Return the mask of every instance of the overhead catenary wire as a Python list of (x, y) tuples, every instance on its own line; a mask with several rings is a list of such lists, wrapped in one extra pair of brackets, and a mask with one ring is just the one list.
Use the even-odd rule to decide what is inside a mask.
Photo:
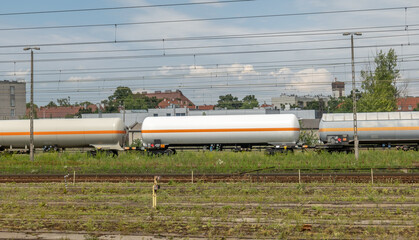
[(364, 9), (340, 10), (328, 11), (308, 12), (294, 13), (274, 14), (258, 15), (242, 16), (238, 16), (210, 18), (188, 19), (167, 20), (155, 21), (134, 22), (128, 23), (117, 23), (95, 24), (76, 25), (44, 26), (32, 27), (10, 28), (1, 28), (0, 31), (25, 30), (57, 29), (72, 28), (102, 27), (116, 26), (137, 25), (152, 24), (175, 23), (190, 22), (213, 21), (237, 20), (244, 19), (268, 18), (279, 17), (302, 16), (312, 15), (335, 14), (350, 13), (363, 12), (384, 11), (397, 10), (414, 9), (419, 8), (419, 6), (405, 6), (403, 7), (374, 8)]
[[(184, 53), (168, 54), (142, 55), (132, 56), (134, 55), (126, 56), (111, 56), (103, 57), (105, 56), (95, 57), (89, 57), (67, 58), (36, 59), (37, 62), (48, 62), (71, 61), (84, 61), (93, 60), (102, 61), (106, 60), (127, 59), (153, 58), (181, 57), (211, 56), (216, 55), (224, 55), (247, 54), (257, 54), (274, 53), (285, 52), (308, 51), (314, 51), (335, 50), (350, 49), (350, 46), (343, 46), (339, 47), (327, 47), (309, 48), (287, 49), (276, 49), (264, 50), (242, 51), (206, 52), (198, 53)], [(397, 47), (402, 44), (398, 43), (396, 44), (387, 44), (365, 45), (358, 45), (354, 48), (360, 49), (360, 48), (383, 47)], [(30, 60), (10, 60), (8, 61), (0, 61), (0, 63), (12, 63), (16, 62), (20, 63), (25, 62), (30, 62)], [(419, 43), (410, 43), (410, 46), (418, 46)]]
[[(237, 39), (262, 38), (287, 37), (305, 36), (326, 35), (339, 35), (346, 31), (357, 28), (347, 28), (345, 29), (314, 30), (307, 31), (275, 32), (251, 33), (221, 35), (194, 36), (184, 37), (164, 38), (165, 42), (174, 41), (172, 42), (185, 41), (203, 41), (214, 40)], [(160, 38), (154, 38), (150, 39), (140, 39), (120, 40), (98, 41), (74, 42), (48, 43), (36, 43), (30, 44), (42, 47), (64, 46), (83, 45), (93, 45), (116, 44), (139, 43), (145, 43), (160, 42), (163, 40)], [(405, 32), (404, 28), (389, 30), (362, 30), (365, 33), (370, 33), (397, 32)], [(20, 48), (25, 47), (29, 44), (19, 44), (15, 45), (0, 45), (0, 48)], [(412, 28), (408, 31), (415, 31), (419, 30), (419, 28)], [(360, 30), (358, 27), (357, 30)]]
[[(283, 45), (288, 44), (317, 43), (321, 43), (335, 41), (346, 42), (348, 39), (340, 38), (335, 38), (333, 39), (322, 39), (314, 40), (292, 41), (266, 42), (262, 43), (247, 43), (235, 44), (213, 45), (201, 45), (197, 46), (177, 47), (152, 48), (130, 49), (124, 49), (102, 50), (95, 50), (73, 51), (43, 51), (36, 54), (38, 55), (61, 54), (69, 54), (92, 53), (107, 53), (126, 52), (149, 51), (163, 51), (174, 50), (197, 49), (218, 48), (239, 47), (260, 46)], [(406, 34), (398, 34), (396, 35), (384, 35), (363, 37), (362, 40), (369, 39), (376, 39), (389, 38), (404, 37)], [(19, 52), (11, 52), (7, 53), (0, 53), (0, 55), (27, 55), (27, 53)], [(409, 36), (415, 36), (419, 35), (419, 34), (412, 34)]]
[(175, 3), (164, 4), (142, 5), (129, 6), (113, 7), (89, 8), (79, 9), (70, 9), (56, 10), (40, 11), (18, 12), (0, 13), (0, 16), (4, 16), (25, 15), (48, 14), (57, 13), (65, 13), (82, 12), (103, 11), (116, 10), (137, 9), (146, 8), (169, 7), (174, 7), (185, 6), (198, 5), (221, 4), (231, 3), (250, 2), (257, 0), (224, 0), (222, 1), (213, 1), (197, 2)]
[[(163, 55), (169, 54), (173, 54), (169, 51), (192, 49), (191, 50), (219, 48), (235, 47), (239, 47), (240, 44), (236, 44), (212, 45), (204, 45), (190, 46), (170, 47), (170, 44), (167, 44), (163, 47), (166, 53)], [(259, 33), (249, 33), (253, 35), (246, 35), (248, 36), (237, 34), (225, 35), (226, 39), (244, 39), (276, 37), (287, 37), (288, 34), (273, 34), (259, 35)], [(330, 60), (324, 60), (328, 62), (318, 62), (311, 64), (307, 63), (309, 62), (290, 64), (284, 64), (284, 67), (288, 67), (321, 66), (342, 66), (344, 67), (347, 63), (344, 61), (332, 63), (328, 63)], [(372, 33), (383, 33), (400, 32), (405, 31), (405, 24), (402, 28), (401, 25), (397, 27), (401, 29), (387, 28), (379, 28), (383, 26), (377, 26), (372, 29), (367, 29), (367, 31), (370, 30), (370, 35), (366, 37), (363, 37), (363, 39), (371, 39), (378, 38), (378, 36), (371, 36)], [(278, 44), (278, 45), (283, 44), (281, 45), (288, 44), (292, 44), (288, 41), (283, 43), (268, 42), (262, 43), (248, 43), (244, 46), (266, 47)], [(208, 36), (211, 38), (205, 39), (206, 36), (201, 36), (202, 38), (190, 36), (186, 38), (190, 38), (190, 41), (202, 41), (223, 39), (221, 35), (217, 36)], [(176, 83), (172, 83), (167, 80), (167, 84), (161, 85), (156, 84), (150, 85), (150, 84), (145, 86), (146, 88), (150, 87), (151, 88), (160, 89), (166, 87), (170, 88), (177, 85)], [(126, 49), (128, 50), (115, 49), (117, 50), (102, 50), (100, 49), (91, 51), (91, 53), (105, 53), (108, 51), (108, 53), (112, 53), (129, 51), (132, 52), (132, 50)], [(314, 36), (316, 32), (307, 32), (299, 31), (299, 33), (294, 33), (298, 35), (293, 35), (289, 32), (288, 36), (292, 37), (299, 36)], [(273, 66), (266, 64), (261, 66), (256, 70), (265, 71), (265, 72), (270, 70), (281, 67), (282, 66)], [(42, 60), (40, 56), (44, 56), (50, 54), (70, 54), (69, 50), (68, 52), (63, 51), (55, 53), (51, 50), (49, 54), (48, 52), (37, 55), (37, 61)], [(193, 86), (200, 86), (196, 83), (191, 83), (184, 83), (179, 87), (182, 89), (195, 89)], [(339, 30), (326, 32), (326, 35), (321, 32), (317, 32), (317, 36), (327, 36), (330, 34), (338, 34), (342, 33), (342, 29)], [(212, 52), (208, 52), (209, 54), (224, 53), (219, 55), (232, 54), (236, 54), (232, 52), (242, 52), (240, 51), (216, 51)], [(300, 41), (302, 43), (317, 43), (315, 42), (322, 43), (322, 42), (326, 43), (334, 40), (322, 40), (320, 39), (316, 41), (312, 40), (304, 41)], [(141, 48), (143, 49), (138, 49), (138, 51), (161, 51), (163, 48)], [(398, 47), (404, 44), (407, 45), (404, 41), (393, 41), (388, 44), (394, 44), (393, 47)], [(230, 85), (236, 85), (235, 89), (243, 88), (244, 89), (246, 88), (245, 84), (241, 85), (237, 85), (234, 80), (230, 79)], [(367, 43), (369, 44), (363, 44), (365, 47), (373, 49), (379, 47), (384, 47), (381, 45), (373, 44)], [(113, 73), (108, 70), (101, 70), (103, 71), (90, 72), (90, 74), (102, 74)], [(132, 83), (128, 79), (126, 83), (124, 80), (118, 80), (115, 76), (114, 80), (116, 84), (120, 83), (125, 85), (127, 83)], [(132, 43), (128, 41), (136, 40), (134, 39), (128, 40), (121, 39), (121, 41), (116, 43), (127, 44)], [(77, 81), (81, 84), (73, 89), (83, 89), (83, 80)], [(65, 83), (65, 80), (60, 79), (60, 84), (63, 84), (61, 90), (56, 92), (64, 91), (65, 85), (62, 83)], [(223, 71), (221, 70), (217, 72), (213, 71), (213, 74), (217, 74), (230, 73), (225, 70)], [(403, 37), (399, 34), (396, 36), (382, 35), (383, 38), (398, 37)], [(173, 76), (176, 70), (172, 69), (169, 69), (169, 76)], [(84, 74), (80, 71), (82, 70), (78, 70), (67, 74)], [(196, 90), (201, 90), (205, 89), (210, 90), (205, 87), (207, 85), (202, 85), (202, 87), (196, 88)], [(249, 52), (249, 54), (258, 53), (257, 51), (265, 50), (263, 49), (254, 49), (255, 51)], [(142, 85), (138, 83), (133, 84), (133, 87), (145, 87)], [(414, 25), (409, 25), (409, 31), (413, 31), (413, 35), (415, 30), (419, 30), (414, 28), (410, 29), (411, 26), (415, 26)], [(139, 81), (144, 80), (144, 76), (136, 76)], [(109, 86), (112, 84), (106, 84), (109, 89), (115, 89), (115, 86)], [(403, 61), (407, 63), (416, 61), (412, 55), (411, 61)], [(343, 72), (339, 70), (337, 71), (332, 71), (337, 74), (341, 74)], [(418, 44), (414, 42), (410, 49), (414, 48)], [(260, 80), (260, 78), (254, 77), (248, 80)], [(39, 92), (41, 97), (48, 95), (42, 92)], [(62, 58), (51, 58), (52, 62), (55, 59), (64, 59), (68, 57), (64, 57)], [(158, 71), (158, 69), (150, 69), (148, 70), (142, 70), (145, 71)], [(366, 62), (365, 61), (357, 61), (357, 64), (361, 64)], [(78, 51), (78, 53), (90, 53), (87, 51)], [(240, 64), (244, 64), (244, 61), (237, 62), (232, 63)], [(220, 86), (216, 89), (232, 89), (230, 88), (224, 88)], [(157, 43), (163, 40), (161, 39), (155, 38)], [(199, 56), (199, 53), (193, 53), (190, 51), (194, 56)], [(101, 76), (96, 76), (93, 76), (93, 78), (101, 79)], [(165, 63), (161, 65), (155, 67), (165, 67)], [(125, 57), (125, 56), (110, 56), (109, 57)], [(200, 66), (203, 64), (199, 64), (199, 61), (195, 65)], [(220, 64), (214, 61), (213, 65)], [(85, 97), (89, 94), (80, 94)], [(51, 87), (52, 91), (50, 92), (54, 92), (54, 87)], [(100, 89), (98, 86), (98, 93), (101, 93)], [(169, 37), (168, 40), (164, 39), (165, 42), (170, 41)], [(266, 49), (269, 50), (281, 50), (279, 49)], [(111, 43), (115, 43), (114, 39), (112, 39)], [(45, 59), (45, 62), (49, 62), (49, 59)], [(408, 72), (412, 68), (406, 68)], [(141, 41), (148, 39), (137, 39)], [(258, 77), (263, 77), (266, 75), (264, 74)], [(235, 53), (238, 54), (248, 54), (246, 53)], [(158, 58), (156, 57), (145, 57), (148, 58)], [(205, 65), (210, 66), (206, 61)], [(134, 73), (136, 73), (135, 70), (130, 70)], [(263, 86), (256, 88), (260, 89), (264, 87)], [(108, 56), (101, 56), (101, 58), (107, 57)], [(96, 59), (92, 59), (91, 61), (96, 61)], [(77, 60), (68, 60), (71, 61), (79, 61)], [(341, 39), (343, 43), (345, 39)], [(58, 47), (63, 45), (55, 45)], [(40, 72), (38, 68), (36, 72)], [(298, 42), (298, 41), (293, 41), (293, 43)], [(76, 58), (68, 58), (71, 59), (78, 59)], [(61, 66), (56, 68), (63, 68)], [(44, 79), (38, 78), (42, 81)], [(335, 40), (339, 42), (339, 39)], [(177, 40), (182, 42), (183, 40)], [(305, 49), (300, 51), (306, 51)], [(405, 52), (411, 52), (410, 50)], [(264, 51), (259, 53), (265, 53)], [(126, 56), (127, 58), (132, 56)], [(124, 58), (120, 59), (124, 61)], [(86, 61), (90, 61), (87, 58)], [(234, 77), (232, 74), (230, 77)], [(180, 76), (179, 79), (183, 79)], [(246, 79), (242, 81), (248, 81)], [(251, 85), (250, 88), (254, 88)], [(358, 28), (352, 28), (355, 29), (360, 29)], [(123, 41), (127, 41), (128, 42), (121, 42)], [(292, 49), (298, 49), (296, 48), (291, 48)], [(147, 40), (152, 40), (151, 38)], [(189, 40), (184, 40), (185, 42)], [(5, 55), (9, 53), (4, 53)], [(11, 72), (10, 70), (6, 72)], [(55, 43), (62, 44), (57, 42)], [(224, 67), (228, 68), (229, 66)], [(356, 47), (357, 49), (358, 43)], [(109, 60), (113, 60), (112, 58)], [(66, 60), (62, 60), (63, 62)], [(54, 71), (58, 71), (58, 69)], [(314, 49), (313, 47), (310, 48)], [(143, 75), (142, 73), (139, 74)], [(119, 33), (119, 27), (118, 30)]]

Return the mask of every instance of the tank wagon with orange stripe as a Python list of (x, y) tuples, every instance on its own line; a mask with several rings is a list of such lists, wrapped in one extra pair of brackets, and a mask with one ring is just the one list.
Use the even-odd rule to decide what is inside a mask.
[[(34, 142), (35, 148), (43, 148), (47, 147), (62, 148), (70, 148), (93, 147), (97, 149), (101, 149), (114, 151), (121, 150), (126, 135), (125, 126), (121, 119), (117, 118), (102, 118), (98, 119), (40, 119), (34, 120)], [(30, 120), (2, 120), (0, 123), (0, 150), (15, 148), (21, 148), (28, 149), (30, 140)]]
[(152, 149), (158, 148), (163, 149), (174, 148), (180, 146), (230, 146), (250, 148), (254, 146), (271, 145), (277, 148), (285, 148), (295, 146), (299, 138), (300, 127), (298, 120), (294, 114), (274, 114), (272, 115), (229, 115), (207, 116), (160, 117), (149, 117), (145, 119), (142, 125), (142, 140), (145, 148)]
[[(406, 145), (417, 148), (419, 141), (419, 112), (373, 112), (369, 113), (357, 113), (357, 132), (360, 145), (377, 145), (390, 147), (393, 145)], [(319, 129), (320, 140), (329, 145), (343, 145), (351, 146), (353, 144), (354, 134), (353, 113), (342, 113), (340, 114), (324, 114), (320, 122)]]

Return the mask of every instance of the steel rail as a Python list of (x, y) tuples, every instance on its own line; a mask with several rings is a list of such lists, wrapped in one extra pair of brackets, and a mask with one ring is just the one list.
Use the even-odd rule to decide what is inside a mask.
[[(233, 174), (200, 174), (194, 173), (193, 176), (190, 174), (76, 174), (75, 182), (153, 182), (154, 176), (160, 176), (160, 182), (164, 183), (169, 181), (190, 183), (191, 182), (236, 182), (240, 181), (257, 182), (307, 183), (312, 182), (371, 182), (371, 173), (337, 172), (300, 173), (296, 172), (290, 172), (286, 173), (255, 173)], [(0, 183), (12, 183), (10, 182), (21, 183), (48, 182), (64, 182), (64, 176), (67, 174), (21, 174), (23, 175), (12, 174), (6, 175), (4, 174), (0, 176)], [(374, 182), (388, 182), (415, 183), (419, 183), (419, 172), (401, 173), (403, 172), (380, 172), (376, 171), (372, 177)], [(70, 173), (66, 181), (73, 182), (73, 175)]]

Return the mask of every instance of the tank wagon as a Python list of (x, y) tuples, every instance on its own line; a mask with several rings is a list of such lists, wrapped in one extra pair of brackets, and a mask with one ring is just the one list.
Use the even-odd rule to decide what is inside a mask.
[(149, 117), (145, 119), (142, 125), (142, 139), (144, 147), (150, 151), (173, 151), (174, 147), (185, 146), (207, 146), (208, 148), (215, 147), (232, 146), (236, 147), (249, 148), (253, 146), (263, 146), (270, 145), (278, 149), (283, 149), (289, 147), (295, 146), (299, 138), (300, 127), (298, 120), (294, 114), (276, 114), (274, 115), (230, 115), (208, 116), (161, 117)]
[[(357, 119), (358, 137), (360, 145), (368, 146), (374, 146), (390, 147), (393, 145), (402, 145), (406, 148), (412, 148), (417, 149), (419, 141), (419, 112), (372, 112), (370, 113), (357, 113)], [(319, 129), (320, 140), (330, 148), (338, 148), (347, 149), (353, 147), (354, 132), (353, 127), (353, 113), (343, 113), (341, 114), (324, 114), (320, 122)]]
[[(59, 148), (69, 148), (92, 147), (112, 151), (123, 150), (121, 146), (124, 142), (126, 133), (124, 124), (120, 118), (101, 118), (99, 119), (40, 119), (34, 120), (34, 144), (36, 148), (46, 148), (50, 147)], [(16, 148), (23, 148), (28, 149), (30, 140), (30, 120), (2, 120), (0, 123), (0, 150)]]

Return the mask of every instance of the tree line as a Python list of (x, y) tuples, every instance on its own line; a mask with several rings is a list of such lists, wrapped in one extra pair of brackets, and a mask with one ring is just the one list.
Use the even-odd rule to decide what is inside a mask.
[[(326, 102), (321, 99), (309, 102), (303, 109), (310, 109), (319, 110), (322, 112), (335, 112), (339, 113), (352, 112), (353, 106), (352, 95), (356, 95), (358, 112), (382, 112), (395, 111), (397, 108), (397, 98), (399, 98), (403, 89), (400, 89), (397, 84), (400, 77), (400, 71), (397, 67), (397, 56), (393, 48), (386, 53), (380, 50), (375, 57), (373, 63), (367, 65), (365, 69), (361, 70), (360, 76), (362, 81), (361, 88), (351, 92), (348, 96), (337, 98), (332, 98)], [(162, 100), (155, 97), (149, 97), (143, 94), (134, 94), (129, 87), (119, 86), (111, 96), (101, 102), (104, 107), (102, 111), (105, 113), (112, 113), (119, 112), (120, 108), (131, 109), (145, 109), (156, 108)], [(255, 95), (247, 95), (241, 100), (231, 94), (220, 95), (215, 107), (223, 109), (251, 109), (259, 106), (259, 103)], [(72, 104), (70, 102), (70, 97), (57, 99), (56, 103), (51, 101), (44, 107), (87, 106), (94, 104), (88, 101)], [(82, 107), (78, 114), (98, 112), (88, 107)], [(419, 110), (419, 106), (414, 109)]]

